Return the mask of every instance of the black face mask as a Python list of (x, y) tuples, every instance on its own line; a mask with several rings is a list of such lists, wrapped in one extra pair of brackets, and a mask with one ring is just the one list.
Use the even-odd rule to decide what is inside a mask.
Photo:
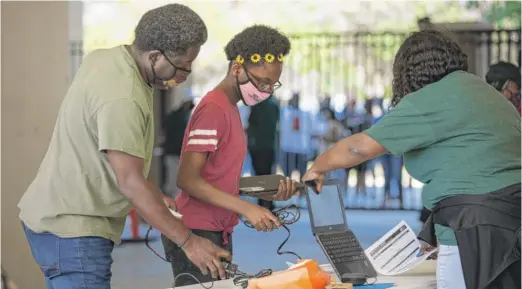
[(160, 51), (169, 64), (174, 68), (174, 70), (171, 76), (166, 78), (159, 77), (156, 72), (153, 63), (151, 63), (151, 68), (153, 76), (152, 83), (150, 83), (151, 86), (155, 88), (165, 90), (169, 90), (174, 87), (178, 86), (178, 84), (174, 78), (178, 70), (187, 73), (187, 78), (191, 71), (192, 70), (189, 70), (179, 67), (172, 63), (168, 57), (166, 56), (164, 52)]

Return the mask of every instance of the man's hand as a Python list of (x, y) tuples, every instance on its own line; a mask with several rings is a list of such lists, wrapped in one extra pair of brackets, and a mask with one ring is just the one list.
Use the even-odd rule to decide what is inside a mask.
[(293, 180), (287, 177), (286, 180), (281, 180), (279, 185), (278, 192), (274, 195), (272, 199), (275, 201), (285, 201), (291, 198), (294, 195), (299, 193), (297, 192), (296, 191), (296, 182)]
[(317, 193), (320, 193), (322, 191), (322, 187), (325, 181), (325, 176), (323, 173), (319, 173), (315, 171), (314, 172), (313, 166), (303, 175), (302, 180), (304, 182), (308, 182), (312, 181), (316, 183)]
[(215, 279), (219, 276), (222, 280), (226, 278), (226, 273), (220, 259), (232, 260), (231, 253), (219, 247), (207, 239), (199, 237), (199, 236), (192, 234), (182, 248), (189, 260), (199, 268), (203, 275), (207, 275), (209, 270), (213, 279)]
[(280, 221), (277, 217), (273, 215), (270, 211), (262, 207), (252, 203), (248, 203), (247, 207), (243, 209), (245, 213), (241, 214), (247, 219), (249, 223), (255, 227), (257, 231), (265, 231), (263, 232), (271, 231), (275, 228), (279, 228), (281, 226)]

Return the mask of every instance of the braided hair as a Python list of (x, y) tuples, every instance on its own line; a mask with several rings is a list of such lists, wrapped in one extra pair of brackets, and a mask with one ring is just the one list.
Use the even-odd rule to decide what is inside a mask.
[(468, 71), (467, 56), (461, 49), (457, 43), (448, 36), (436, 30), (425, 30), (412, 33), (403, 43), (400, 47), (395, 57), (393, 65), (392, 97), (391, 106), (394, 107), (401, 101), (404, 96), (419, 90), (428, 85), (437, 82), (449, 74), (456, 71)]

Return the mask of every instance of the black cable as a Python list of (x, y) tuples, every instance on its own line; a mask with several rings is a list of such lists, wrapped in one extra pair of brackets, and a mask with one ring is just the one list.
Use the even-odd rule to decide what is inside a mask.
[[(259, 278), (271, 275), (273, 271), (270, 269), (264, 269), (254, 275), (250, 275), (239, 270), (232, 272), (235, 275), (231, 276), (227, 276), (227, 278), (234, 277), (233, 281), (236, 286), (241, 286), (244, 288), (248, 288), (248, 279), (255, 278)], [(188, 273), (180, 273), (175, 275), (173, 281), (172, 288), (176, 288), (176, 282), (179, 277), (183, 276), (187, 276), (192, 278), (197, 281), (199, 285), (205, 289), (209, 289), (213, 287), (214, 283), (213, 279), (208, 287), (204, 285), (199, 279), (192, 274)], [(149, 241), (150, 232), (152, 231), (153, 227), (149, 226), (145, 236), (145, 244), (147, 248), (151, 251), (158, 257), (164, 261), (169, 263), (173, 263), (169, 260), (168, 256), (164, 257), (162, 256), (150, 246)], [(283, 246), (280, 246), (279, 250)], [(230, 273), (227, 271), (227, 275)]]
[(213, 279), (208, 287), (204, 285), (193, 275), (189, 273), (179, 273), (181, 274), (177, 274), (174, 278), (173, 284), (172, 285), (172, 289), (176, 288), (176, 280), (180, 277), (184, 276), (188, 276), (194, 279), (199, 285), (205, 289), (209, 289), (213, 287), (214, 283)]
[[(299, 259), (303, 259), (299, 255), (291, 251), (280, 251), (289, 240), (291, 236), (291, 232), (287, 226), (296, 223), (300, 218), (300, 208), (293, 204), (274, 210), (272, 213), (279, 218), (282, 226), (288, 233), (288, 235), (285, 240), (281, 243), (276, 252), (280, 255), (286, 255), (284, 254), (293, 255)], [(250, 275), (239, 270), (235, 270), (233, 281), (234, 285), (244, 288), (248, 288), (248, 280), (254, 278), (260, 278), (268, 276), (274, 272), (270, 269), (264, 269), (254, 275)], [(213, 279), (208, 287), (204, 285), (193, 275), (189, 273), (181, 273), (179, 274), (175, 275), (172, 288), (176, 288), (176, 280), (182, 276), (188, 276), (197, 281), (199, 285), (206, 289), (211, 289), (214, 284)], [(149, 245), (149, 235), (153, 228), (150, 225), (145, 236), (145, 244), (149, 250), (150, 250), (158, 257), (164, 261), (171, 263), (168, 257), (163, 257)], [(247, 227), (254, 229), (255, 227), (246, 220), (240, 218)], [(373, 278), (374, 282), (371, 283), (365, 282), (369, 285), (375, 284), (378, 278)], [(296, 212), (293, 212), (289, 209), (295, 209)]]
[[(294, 252), (290, 251), (280, 251), (283, 247), (289, 240), (291, 236), (291, 232), (287, 226), (296, 223), (300, 218), (300, 208), (294, 204), (278, 209), (274, 210), (272, 213), (279, 219), (282, 226), (288, 233), (288, 235), (278, 248), (276, 252), (280, 255), (293, 255), (299, 259), (303, 259), (299, 255)], [(243, 223), (249, 228), (255, 228), (251, 223), (246, 220), (242, 219)], [(296, 212), (291, 211), (290, 209), (295, 209)]]
[(153, 227), (151, 226), (150, 225), (146, 233), (145, 238), (145, 244), (147, 248), (151, 251), (158, 257), (164, 261), (167, 262), (171, 263), (171, 262), (168, 258), (168, 256), (164, 257), (162, 256), (152, 248), (149, 244), (149, 237), (151, 230), (152, 232)]
[(243, 288), (247, 288), (248, 286), (248, 280), (254, 278), (260, 278), (268, 276), (272, 274), (274, 272), (270, 269), (263, 269), (258, 273), (254, 275), (250, 275), (242, 272), (238, 270), (236, 274), (238, 276), (233, 279), (234, 286), (240, 286)]
[(279, 255), (283, 255), (287, 254), (288, 255), (292, 255), (298, 258), (298, 259), (302, 259), (299, 255), (294, 252), (290, 251), (281, 251), (282, 247), (287, 243), (291, 236), (291, 233), (288, 227), (284, 224), (282, 224), (282, 227), (288, 232), (288, 236), (286, 238), (280, 245), (277, 250), (277, 252)]
[[(152, 231), (153, 227), (149, 226), (145, 236), (145, 244), (147, 248), (151, 251), (158, 257), (164, 261), (169, 263), (173, 263), (169, 260), (168, 256), (164, 257), (162, 256), (150, 246), (149, 241), (150, 232)], [(187, 276), (193, 278), (196, 282), (197, 280), (198, 284), (202, 286), (203, 288), (208, 289), (212, 288), (214, 284), (212, 279), (210, 286), (205, 286), (193, 275), (189, 273), (181, 273), (176, 275), (175, 274), (172, 286), (172, 288), (176, 288), (176, 282), (179, 277), (183, 276)]]

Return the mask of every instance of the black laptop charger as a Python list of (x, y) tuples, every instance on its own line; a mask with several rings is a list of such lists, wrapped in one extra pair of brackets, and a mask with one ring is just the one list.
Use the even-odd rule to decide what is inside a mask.
[(311, 188), (312, 188), (313, 192), (317, 194), (319, 193), (317, 189), (317, 184), (315, 180), (311, 180), (309, 181), (305, 181), (305, 185), (306, 185)]

